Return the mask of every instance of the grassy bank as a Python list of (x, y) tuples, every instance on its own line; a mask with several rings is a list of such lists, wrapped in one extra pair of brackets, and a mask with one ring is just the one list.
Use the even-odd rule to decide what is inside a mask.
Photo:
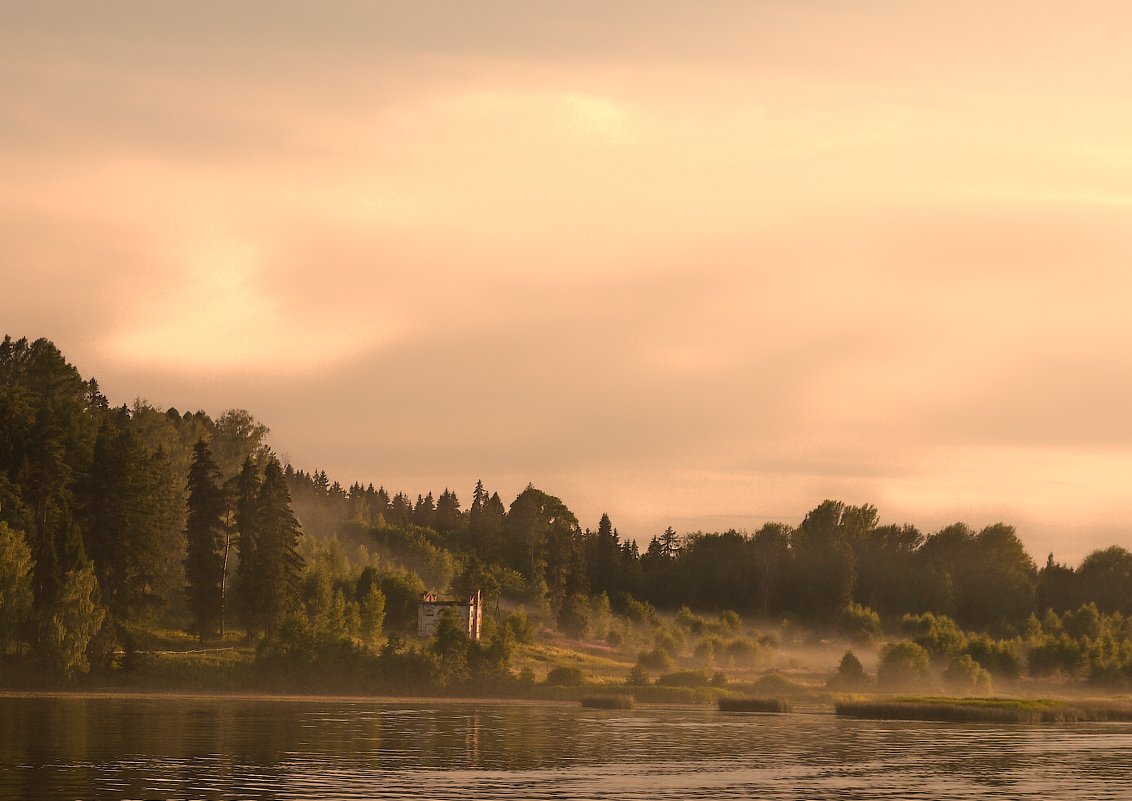
[(949, 698), (945, 697), (906, 697), (904, 698), (843, 701), (835, 703), (835, 713), (840, 716), (884, 720), (919, 720), (963, 722), (1030, 723), (1101, 721), (1132, 721), (1132, 702), (1098, 700), (1068, 701), (1050, 699)]

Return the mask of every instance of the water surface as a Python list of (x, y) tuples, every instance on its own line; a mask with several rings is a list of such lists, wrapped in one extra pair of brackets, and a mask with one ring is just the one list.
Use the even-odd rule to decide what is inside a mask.
[(710, 709), (656, 708), (609, 712), (567, 706), (470, 703), (210, 700), (91, 698), (0, 698), (0, 799), (206, 798), (211, 799), (685, 799), (689, 798), (832, 799), (1132, 799), (1132, 724), (1004, 725), (849, 720), (825, 714), (761, 715), (722, 714)]

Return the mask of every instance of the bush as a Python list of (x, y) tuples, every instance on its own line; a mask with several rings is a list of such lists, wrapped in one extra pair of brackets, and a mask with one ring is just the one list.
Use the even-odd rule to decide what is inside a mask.
[(827, 682), (827, 687), (834, 690), (849, 692), (862, 690), (867, 688), (871, 682), (860, 661), (851, 651), (846, 651), (842, 658), (836, 671)]
[(749, 638), (744, 637), (732, 640), (726, 644), (725, 651), (730, 660), (736, 665), (755, 667), (761, 660), (764, 654), (758, 643)]
[(668, 651), (662, 648), (656, 647), (649, 651), (643, 651), (638, 655), (637, 664), (643, 668), (647, 668), (656, 671), (669, 671), (674, 667), (675, 663), (672, 657)]
[(1030, 649), (1028, 658), (1030, 676), (1043, 677), (1061, 673), (1070, 676), (1076, 676), (1083, 672), (1087, 663), (1086, 654), (1077, 641), (1064, 634), (1055, 637), (1051, 637), (1045, 642)]
[(636, 623), (643, 623), (655, 626), (660, 624), (659, 617), (654, 607), (646, 601), (640, 601), (622, 592), (618, 597), (618, 607), (628, 619)]
[(664, 629), (659, 631), (655, 634), (654, 641), (655, 646), (668, 652), (673, 657), (677, 656), (682, 648), (685, 642), (683, 635), (679, 630), (673, 629)]
[(805, 689), (802, 685), (794, 682), (777, 672), (772, 672), (761, 677), (755, 681), (753, 686), (756, 692), (764, 696), (776, 696), (793, 694)]
[(873, 609), (850, 601), (846, 608), (842, 611), (838, 623), (838, 630), (844, 636), (857, 643), (872, 643), (881, 633), (881, 629), (879, 615)]
[(650, 685), (650, 676), (639, 662), (630, 671), (626, 680), (627, 685), (637, 687)]
[(719, 616), (719, 622), (722, 629), (727, 630), (738, 630), (741, 625), (741, 619), (738, 613), (732, 610), (723, 610)]
[(576, 667), (562, 666), (551, 669), (548, 673), (545, 682), (549, 686), (574, 687), (582, 686), (586, 681), (585, 675), (581, 669)]
[(958, 694), (987, 695), (992, 692), (992, 683), (990, 673), (966, 653), (952, 657), (944, 673), (944, 681), (949, 690)]
[(590, 627), (590, 605), (587, 598), (581, 594), (575, 593), (566, 598), (559, 612), (557, 621), (559, 630), (567, 636), (576, 639), (583, 639), (587, 634)]
[(534, 642), (535, 638), (534, 626), (524, 611), (509, 613), (503, 622), (503, 627), (509, 630), (510, 634), (516, 642), (524, 644), (529, 644)]
[(687, 629), (694, 634), (699, 634), (703, 633), (706, 622), (703, 617), (695, 614), (686, 605), (681, 607), (677, 613), (676, 618), (677, 624)]
[(993, 675), (1004, 678), (1013, 679), (1018, 678), (1023, 673), (1024, 659), (1020, 640), (993, 640), (985, 634), (979, 634), (969, 638), (964, 651)]
[(709, 665), (715, 664), (718, 658), (723, 655), (725, 647), (723, 640), (713, 636), (704, 639), (697, 644), (693, 651), (693, 654), (695, 658)]
[(930, 679), (929, 670), (930, 658), (926, 649), (915, 643), (907, 641), (888, 644), (882, 651), (877, 678), (880, 685), (888, 689), (899, 690), (913, 689)]
[(900, 626), (904, 633), (911, 637), (912, 641), (923, 648), (933, 656), (941, 658), (961, 652), (966, 644), (966, 637), (955, 621), (945, 615), (938, 615), (929, 612), (919, 615), (905, 614)]

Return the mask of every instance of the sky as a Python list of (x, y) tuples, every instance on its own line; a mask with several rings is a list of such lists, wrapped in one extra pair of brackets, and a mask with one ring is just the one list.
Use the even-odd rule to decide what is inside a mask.
[(1033, 557), (1074, 563), (1094, 548), (1132, 543), (1132, 48), (1126, 46), (1132, 11), (1121, 2), (669, 2), (421, 2), (60, 3), (41, 0), (0, 6), (0, 334), (49, 338), (117, 404), (140, 399), (177, 410), (246, 408), (271, 429), (270, 445), (298, 467), (411, 493), (454, 489), (466, 504), (477, 478), (508, 501), (529, 483), (562, 498), (589, 528), (607, 511), (621, 534), (643, 541), (663, 530), (755, 530), (769, 519), (795, 524), (824, 498), (877, 505), (882, 523), (914, 523), (928, 534), (951, 522), (1014, 524)]

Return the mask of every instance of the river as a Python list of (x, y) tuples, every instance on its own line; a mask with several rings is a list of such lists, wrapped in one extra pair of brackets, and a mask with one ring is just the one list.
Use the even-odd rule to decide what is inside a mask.
[(1132, 799), (1132, 724), (1004, 725), (842, 720), (829, 714), (738, 715), (697, 708), (650, 707), (614, 712), (586, 710), (574, 706), (525, 704), (102, 698), (98, 697), (0, 698), (0, 799), (427, 799), (992, 799)]

